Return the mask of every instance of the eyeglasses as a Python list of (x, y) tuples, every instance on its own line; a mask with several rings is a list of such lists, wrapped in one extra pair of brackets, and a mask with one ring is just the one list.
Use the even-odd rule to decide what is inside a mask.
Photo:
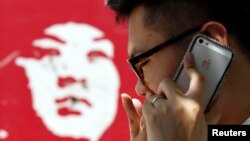
[(139, 79), (144, 83), (144, 76), (142, 66), (143, 66), (150, 60), (146, 59), (148, 58), (154, 54), (167, 47), (168, 47), (173, 44), (179, 42), (177, 41), (181, 40), (191, 34), (200, 30), (201, 26), (198, 26), (187, 30), (176, 36), (172, 38), (167, 40), (164, 42), (160, 44), (137, 56), (132, 58), (130, 58), (127, 60), (130, 65), (136, 74)]

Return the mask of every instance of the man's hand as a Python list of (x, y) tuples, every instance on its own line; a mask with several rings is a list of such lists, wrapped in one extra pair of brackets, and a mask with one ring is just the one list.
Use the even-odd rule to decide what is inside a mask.
[[(142, 109), (143, 115), (144, 115), (147, 133), (147, 140), (150, 141), (207, 141), (207, 126), (203, 112), (203, 105), (202, 103), (204, 91), (204, 81), (202, 76), (194, 68), (194, 62), (191, 54), (189, 52), (185, 57), (185, 71), (190, 79), (190, 83), (189, 90), (185, 93), (179, 88), (173, 80), (164, 80), (160, 83), (159, 88), (158, 95), (154, 95), (147, 101), (143, 104)], [(160, 95), (166, 98), (159, 98), (153, 102), (152, 101), (155, 97)]]
[(126, 112), (128, 118), (130, 131), (130, 135), (131, 141), (146, 141), (146, 129), (144, 119), (142, 115), (142, 111), (141, 106), (142, 105), (140, 101), (136, 99), (131, 99), (131, 97), (126, 94), (122, 94), (121, 99), (122, 97), (122, 100), (123, 106)]

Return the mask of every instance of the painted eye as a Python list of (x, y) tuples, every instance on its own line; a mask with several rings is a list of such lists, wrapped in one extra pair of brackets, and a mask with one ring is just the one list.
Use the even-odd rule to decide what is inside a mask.
[(94, 51), (90, 51), (88, 54), (88, 57), (90, 61), (92, 61), (100, 57), (105, 58), (109, 58), (103, 51), (95, 50)]
[(35, 58), (40, 59), (45, 56), (56, 56), (60, 55), (60, 54), (59, 50), (55, 49), (45, 49), (37, 48), (33, 50), (33, 54)]

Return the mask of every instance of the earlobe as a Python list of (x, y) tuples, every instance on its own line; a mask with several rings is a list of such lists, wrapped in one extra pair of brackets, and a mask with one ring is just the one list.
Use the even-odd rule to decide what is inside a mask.
[(228, 35), (227, 30), (224, 25), (218, 22), (212, 21), (210, 21), (206, 23), (202, 26), (201, 33), (210, 37), (216, 40), (222, 44), (224, 45), (228, 45)]

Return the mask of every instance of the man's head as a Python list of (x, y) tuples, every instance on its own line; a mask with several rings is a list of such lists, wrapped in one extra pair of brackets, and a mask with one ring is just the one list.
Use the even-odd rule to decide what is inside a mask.
[[(208, 21), (215, 21), (219, 22), (224, 25), (227, 29), (229, 34), (235, 35), (241, 44), (245, 46), (249, 45), (249, 40), (245, 38), (250, 34), (248, 26), (250, 23), (250, 14), (249, 1), (245, 0), (235, 0), (231, 1), (223, 0), (219, 1), (215, 0), (108, 0), (108, 6), (115, 11), (117, 15), (116, 20), (119, 23), (126, 21), (137, 7), (144, 7), (145, 11), (143, 15), (143, 23), (146, 28), (160, 31), (162, 34), (173, 35), (195, 25), (201, 25)], [(250, 52), (250, 48), (246, 48), (242, 47), (244, 51)]]
[[(156, 92), (160, 81), (165, 78), (172, 79), (190, 41), (194, 34), (199, 33), (205, 34), (219, 41), (220, 43), (232, 46), (236, 54), (236, 58), (226, 82), (223, 86), (220, 93), (221, 100), (214, 106), (213, 110), (217, 110), (225, 106), (228, 106), (235, 96), (232, 91), (240, 90), (240, 88), (234, 86), (235, 82), (239, 81), (243, 83), (249, 82), (248, 78), (244, 77), (243, 69), (241, 75), (236, 75), (237, 71), (237, 67), (249, 67), (249, 65), (243, 65), (245, 64), (249, 64), (250, 48), (250, 41), (248, 38), (250, 35), (250, 26), (249, 2), (245, 0), (229, 1), (223, 0), (219, 1), (213, 0), (108, 0), (108, 6), (117, 12), (116, 21), (119, 23), (128, 20), (129, 26), (129, 34), (128, 51), (130, 58), (137, 57), (158, 45), (174, 38), (181, 36), (178, 40), (175, 40), (165, 48), (147, 58), (137, 58), (139, 61), (138, 66), (140, 71), (144, 73), (144, 82), (138, 81), (136, 88), (137, 94), (149, 96), (148, 92), (151, 91)], [(223, 111), (227, 117), (229, 115), (229, 111)], [(238, 100), (244, 99), (243, 97), (239, 96)], [(237, 108), (232, 113), (236, 113), (238, 109)], [(182, 33), (188, 33), (184, 37)], [(241, 116), (240, 120), (244, 120)], [(242, 88), (247, 87), (242, 85)], [(198, 28), (198, 30), (193, 30)]]
[(52, 25), (44, 30), (46, 36), (43, 38), (33, 40), (33, 46), (40, 49), (41, 53), (43, 56), (39, 58), (28, 57), (19, 57), (15, 60), (17, 65), (24, 68), (28, 79), (29, 79), (29, 86), (32, 96), (33, 107), (48, 129), (54, 134), (61, 137), (84, 138), (92, 140), (98, 140), (100, 137), (111, 124), (114, 120), (117, 110), (117, 104), (120, 81), (116, 66), (113, 61), (114, 47), (111, 41), (105, 38), (105, 34), (97, 28), (88, 24), (83, 23), (67, 22), (69, 23), (56, 24)]

